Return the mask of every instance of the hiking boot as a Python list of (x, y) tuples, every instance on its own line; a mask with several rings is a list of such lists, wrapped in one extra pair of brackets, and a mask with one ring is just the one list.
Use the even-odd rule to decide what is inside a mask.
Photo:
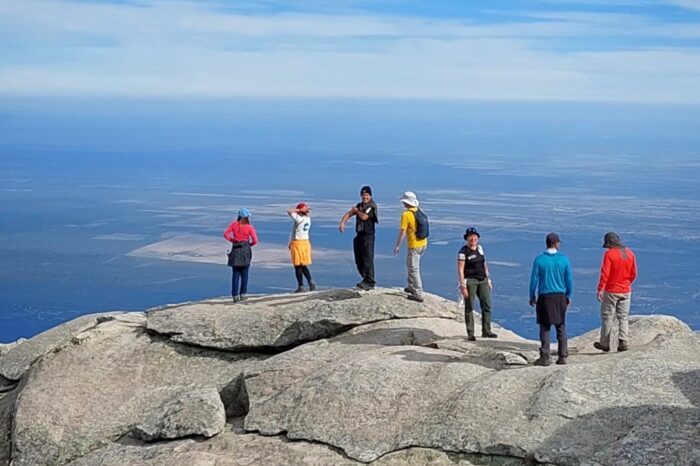
[(486, 331), (488, 332), (482, 332), (482, 338), (498, 338), (497, 334), (491, 331)]
[(610, 347), (608, 346), (604, 346), (602, 343), (598, 342), (594, 342), (593, 346), (597, 349), (605, 352), (609, 352), (610, 351)]
[(417, 302), (422, 303), (424, 302), (424, 298), (422, 296), (418, 296), (413, 294), (409, 294), (407, 297), (408, 300), (416, 301)]
[(233, 302), (235, 303), (240, 301), (240, 297), (239, 295), (235, 295), (234, 297), (233, 295)]
[(476, 341), (476, 337), (472, 334), (470, 334), (467, 336), (467, 340), (470, 341)]
[(413, 294), (413, 289), (409, 287), (407, 287), (403, 289), (404, 292), (409, 294)]
[(295, 293), (303, 293), (305, 290), (303, 286), (298, 286), (294, 292)]
[(549, 366), (551, 363), (549, 356), (550, 355), (542, 355), (536, 360), (532, 363), (536, 366)]
[(241, 293), (239, 301), (240, 299), (240, 301), (244, 301), (248, 299), (248, 296), (246, 294), (242, 294)]
[(627, 351), (629, 348), (627, 341), (623, 340), (619, 340), (617, 351), (620, 352)]
[(559, 357), (556, 362), (557, 365), (566, 365), (567, 363), (567, 358), (565, 357)]
[(315, 282), (311, 281), (309, 283), (309, 289), (310, 291), (314, 291), (316, 290), (316, 286)]

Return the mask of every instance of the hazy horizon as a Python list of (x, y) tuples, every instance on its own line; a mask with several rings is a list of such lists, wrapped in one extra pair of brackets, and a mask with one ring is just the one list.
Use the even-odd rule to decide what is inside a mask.
[[(380, 286), (405, 286), (404, 259), (390, 257), (401, 208), (397, 199), (405, 189), (417, 192), (432, 222), (431, 245), (422, 268), (427, 291), (455, 299), (455, 259), (464, 227), (478, 227), (494, 274), (494, 320), (528, 338), (536, 338), (536, 324), (526, 301), (530, 262), (543, 248), (543, 236), (554, 229), (563, 236), (563, 250), (573, 261), (576, 291), (567, 322), (573, 335), (599, 326), (595, 289), (603, 233), (615, 229), (637, 253), (641, 269), (632, 304), (632, 314), (664, 313), (679, 316), (696, 329), (700, 328), (700, 310), (693, 307), (700, 293), (695, 265), (700, 257), (699, 237), (700, 109), (694, 106), (629, 104), (262, 99), (193, 100), (171, 99), (0, 99), (0, 212), (4, 220), (0, 229), (1, 341), (32, 335), (80, 314), (116, 309), (132, 310), (229, 294), (230, 270), (224, 265), (163, 260), (157, 256), (164, 243), (182, 250), (208, 244), (213, 258), (219, 241), (223, 261), (227, 243), (220, 236), (240, 206), (250, 208), (271, 268), (253, 265), (250, 291), (268, 293), (290, 290), (295, 286), (292, 268), (284, 266), (284, 247), (290, 226), (284, 209), (304, 199), (315, 209), (311, 238), (320, 254), (312, 269), (321, 287), (350, 287), (358, 280), (352, 263), (351, 232), (337, 233), (339, 216), (357, 200), (360, 185), (372, 184), (380, 210), (377, 269)], [(132, 254), (143, 247), (150, 255)]]

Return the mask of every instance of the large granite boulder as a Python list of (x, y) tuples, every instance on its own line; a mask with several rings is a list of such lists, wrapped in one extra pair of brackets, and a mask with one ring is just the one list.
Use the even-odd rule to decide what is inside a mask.
[(173, 344), (164, 339), (151, 337), (145, 330), (145, 318), (142, 314), (127, 321), (119, 319), (101, 324), (77, 337), (76, 342), (34, 364), (28, 374), (15, 404), (12, 438), (13, 465), (64, 464), (128, 433), (133, 426), (143, 422), (161, 407), (172, 395), (172, 390), (178, 387), (187, 388), (191, 386), (223, 388), (253, 361), (249, 355), (223, 354), (202, 349)]
[[(505, 456), (561, 464), (579, 464), (589, 460), (605, 464), (641, 464), (624, 460), (658, 458), (658, 464), (671, 455), (687, 461), (700, 447), (700, 437), (691, 434), (697, 431), (700, 414), (690, 381), (698, 382), (700, 339), (691, 330), (655, 338), (644, 353), (627, 352), (605, 358), (572, 357), (568, 366), (524, 367), (491, 364), (488, 348), (481, 348), (482, 355), (450, 349), (420, 346), (382, 346), (375, 331), (370, 337), (373, 343), (343, 341), (347, 335), (302, 346), (263, 361), (246, 379), (250, 405), (244, 428), (268, 435), (286, 434), (288, 438), (320, 442), (341, 448), (349, 457), (368, 463), (390, 452), (412, 446), (427, 447), (446, 451)], [(655, 430), (638, 423), (649, 408), (658, 417)], [(498, 345), (512, 346), (515, 342), (494, 343), (490, 350), (498, 352)], [(665, 328), (667, 321), (659, 320), (659, 328)], [(594, 429), (590, 420), (599, 420)], [(534, 341), (529, 350), (537, 349)]]
[[(660, 335), (686, 335), (690, 330), (687, 324), (671, 316), (653, 315), (636, 315), (629, 318), (629, 344), (631, 348), (642, 346), (652, 341)], [(600, 327), (584, 334), (571, 339), (569, 343), (569, 351), (575, 353), (599, 353), (601, 352), (593, 347), (594, 342), (600, 341)], [(618, 336), (618, 328), (617, 321), (614, 321), (610, 339), (612, 352), (617, 348)]]
[(368, 463), (389, 466), (421, 464), (522, 466), (526, 464), (571, 465), (697, 465), (700, 449), (700, 336), (676, 319), (660, 316), (633, 318), (631, 350), (604, 354), (592, 348), (596, 330), (573, 340), (568, 366), (532, 367), (538, 344), (498, 327), (499, 339), (466, 340), (464, 325), (454, 303), (430, 295), (423, 305), (407, 301), (403, 293), (393, 290), (359, 293), (348, 289), (317, 293), (261, 297), (236, 305), (218, 299), (169, 307), (143, 314), (113, 313), (98, 321), (73, 322), (49, 332), (55, 337), (20, 343), (0, 357), (10, 378), (3, 376), (7, 392), (0, 394), (0, 465), (177, 465), (322, 464), (345, 465)]
[(137, 437), (145, 441), (176, 439), (191, 436), (213, 437), (223, 431), (225, 425), (226, 417), (224, 406), (217, 390), (213, 387), (186, 387), (175, 390), (171, 397), (160, 406), (155, 408), (143, 422), (134, 426), (132, 433)]
[(73, 337), (95, 327), (101, 323), (111, 320), (123, 313), (102, 313), (83, 316), (48, 330), (28, 340), (23, 340), (19, 343), (8, 345), (6, 351), (0, 356), (0, 374), (7, 379), (14, 381), (21, 379), (27, 369), (36, 361), (42, 357), (51, 353), (70, 343)]
[(172, 306), (148, 312), (148, 329), (169, 336), (173, 341), (200, 346), (232, 351), (242, 351), (275, 349), (280, 350), (306, 342), (332, 336), (359, 325), (383, 320), (428, 317), (456, 318), (454, 303), (430, 294), (423, 304), (407, 300), (404, 294), (396, 290), (380, 289), (367, 293), (346, 289), (340, 289), (306, 294), (257, 297), (235, 304), (229, 300), (216, 300)]

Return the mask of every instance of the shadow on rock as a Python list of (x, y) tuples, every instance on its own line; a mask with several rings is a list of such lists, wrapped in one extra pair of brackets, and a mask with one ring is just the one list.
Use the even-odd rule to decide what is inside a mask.
[(654, 465), (697, 466), (700, 449), (700, 409), (697, 404), (700, 393), (700, 370), (673, 374), (673, 382), (696, 407), (691, 408), (651, 405), (608, 408), (574, 419), (549, 437), (535, 452), (534, 459), (539, 462), (553, 463), (559, 465), (578, 465), (584, 462), (619, 466)]
[(342, 336), (335, 340), (339, 343), (353, 345), (370, 345), (393, 346), (429, 346), (434, 342), (444, 338), (430, 330), (417, 328), (402, 327), (400, 328), (382, 328), (365, 331), (357, 334)]

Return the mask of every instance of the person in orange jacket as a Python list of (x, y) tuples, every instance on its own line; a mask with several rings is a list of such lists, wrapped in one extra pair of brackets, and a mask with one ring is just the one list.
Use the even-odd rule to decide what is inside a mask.
[(628, 321), (631, 298), (631, 286), (637, 276), (636, 258), (632, 250), (625, 246), (617, 233), (611, 231), (605, 234), (603, 247), (607, 249), (603, 257), (599, 281), (597, 289), (597, 298), (601, 303), (601, 330), (600, 341), (593, 344), (595, 348), (606, 352), (610, 351), (610, 337), (614, 319), (617, 318), (619, 327), (618, 351), (625, 351), (629, 348)]

